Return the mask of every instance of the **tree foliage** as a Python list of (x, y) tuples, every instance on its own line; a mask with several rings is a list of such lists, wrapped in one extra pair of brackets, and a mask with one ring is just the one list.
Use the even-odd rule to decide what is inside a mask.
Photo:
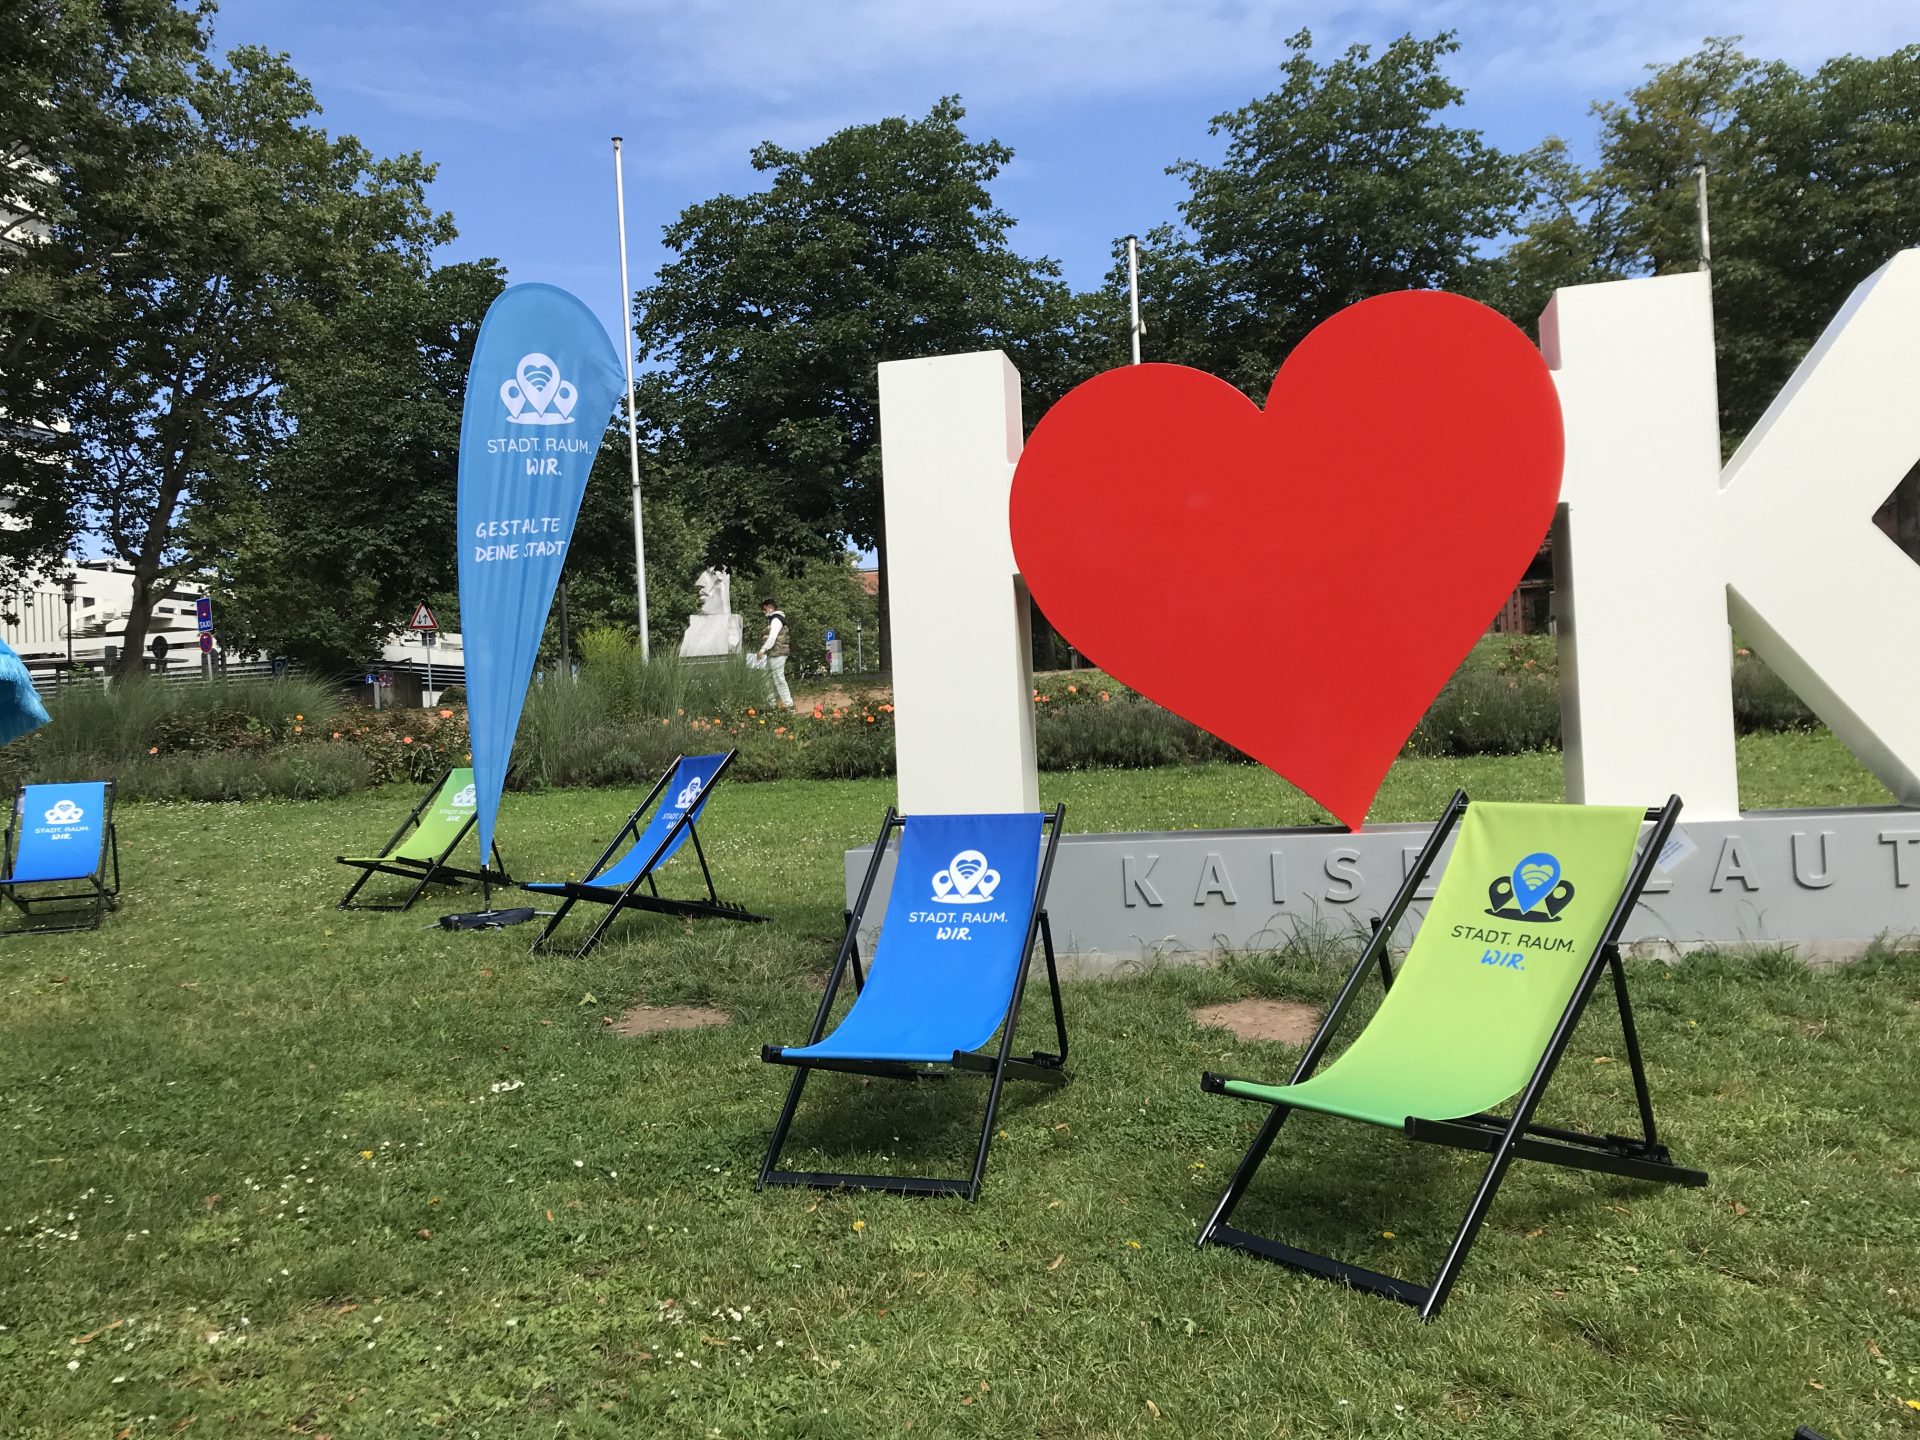
[[(190, 64), (205, 48), (210, 3), (181, 8), (170, 0), (17, 0), (0, 8), (0, 513), (0, 578), (9, 582), (63, 560), (83, 521), (65, 475), (59, 426), (66, 421), (58, 386), (49, 384), (44, 368), (49, 338), (79, 336), (98, 343), (113, 324), (113, 311), (96, 277), (127, 238), (118, 231), (83, 236), (77, 231), (74, 199), (125, 183), (125, 174), (168, 155), (168, 132), (181, 112)], [(54, 233), (65, 240), (57, 254), (38, 253)]]
[(3, 403), (10, 416), (26, 413), (12, 397), (30, 385), (31, 411), (42, 424), (25, 443), (16, 425), (6, 449), (9, 473), (52, 460), (66, 467), (69, 513), (133, 571), (123, 670), (137, 664), (155, 600), (182, 575), (205, 569), (230, 536), (230, 519), (246, 510), (268, 456), (289, 434), (282, 394), (303, 346), (328, 344), (327, 319), (401, 270), (424, 276), (434, 248), (452, 237), (451, 221), (425, 204), (432, 169), (416, 155), (377, 160), (353, 137), (332, 138), (313, 124), (313, 92), (282, 56), (240, 47), (221, 61), (167, 57), (182, 81), (176, 91), (156, 82), (131, 101), (123, 129), (138, 142), (132, 156), (54, 159), (58, 196), (46, 238), (13, 256), (0, 291), (0, 311), (30, 313), (37, 323), (8, 335), (15, 350)]
[[(1444, 119), (1463, 102), (1463, 91), (1443, 73), (1442, 61), (1459, 47), (1450, 32), (1425, 40), (1403, 35), (1378, 52), (1359, 44), (1325, 65), (1312, 59), (1309, 31), (1292, 36), (1279, 89), (1213, 119), (1211, 133), (1226, 138), (1225, 154), (1217, 165), (1185, 160), (1169, 168), (1188, 186), (1179, 224), (1160, 227), (1145, 237), (1142, 283), (1151, 357), (1206, 368), (1262, 399), (1282, 358), (1313, 326), (1349, 304), (1397, 288), (1439, 288), (1478, 294), (1491, 280), (1483, 249), (1511, 227), (1527, 196), (1521, 162), (1486, 143), (1479, 132)], [(1111, 285), (1125, 286), (1118, 266)]]
[(883, 361), (1000, 347), (1047, 396), (1065, 385), (1075, 308), (1052, 260), (1022, 258), (1008, 242), (1014, 220), (994, 204), (989, 186), (1013, 156), (1007, 146), (966, 136), (959, 100), (948, 97), (920, 119), (894, 118), (842, 130), (803, 152), (762, 144), (751, 156), (767, 187), (743, 196), (722, 195), (688, 208), (664, 233), (674, 258), (637, 298), (642, 346), (659, 367), (647, 376), (640, 409), (685, 510), (709, 532), (709, 559), (738, 570), (853, 546), (882, 548), (876, 365)]
[[(1752, 426), (1856, 286), (1901, 249), (1920, 241), (1920, 44), (1877, 57), (1840, 56), (1809, 72), (1749, 57), (1724, 37), (1671, 64), (1658, 67), (1622, 100), (1595, 105), (1600, 124), (1599, 163), (1584, 176), (1559, 163), (1559, 203), (1537, 209), (1505, 259), (1510, 274), (1532, 275), (1531, 300), (1542, 305), (1553, 286), (1591, 279), (1693, 270), (1700, 263), (1694, 167), (1707, 166), (1718, 378), (1724, 442), (1731, 448)], [(1898, 535), (1907, 552), (1920, 560), (1920, 470), (1920, 465), (1899, 484), (1894, 502)]]
[(480, 321), (504, 282), (494, 262), (463, 263), (426, 271), (396, 258), (330, 311), (314, 318), (301, 346), (283, 361), (277, 402), (288, 428), (218, 512), (199, 523), (199, 534), (219, 559), (223, 640), (230, 647), (293, 655), (324, 669), (357, 668), (375, 654), (421, 600), (432, 600), (443, 628), (456, 628), (455, 507), (462, 396)]

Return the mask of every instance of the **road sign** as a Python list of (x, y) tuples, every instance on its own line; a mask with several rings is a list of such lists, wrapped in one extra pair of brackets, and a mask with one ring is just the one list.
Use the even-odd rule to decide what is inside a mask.
[(364, 683), (371, 686), (376, 684), (377, 680), (377, 676), (371, 672), (367, 672), (364, 676)]
[(414, 631), (433, 632), (440, 628), (429, 606), (424, 601), (417, 606), (406, 628)]
[(198, 636), (200, 652), (211, 654), (214, 648), (214, 637), (210, 630), (203, 630)]
[[(196, 603), (197, 628), (203, 635), (213, 630), (212, 605), (210, 597), (202, 596), (197, 598)], [(202, 650), (209, 648), (203, 643)]]
[(829, 627), (825, 632), (825, 641), (830, 644), (836, 639), (836, 631)]

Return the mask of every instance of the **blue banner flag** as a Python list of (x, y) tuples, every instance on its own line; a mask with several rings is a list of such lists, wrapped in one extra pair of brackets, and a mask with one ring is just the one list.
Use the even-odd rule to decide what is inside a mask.
[(507, 288), (486, 312), (470, 367), (461, 428), (458, 481), (458, 568), (467, 696), (481, 855), (491, 855), (497, 811), (528, 683), (589, 474), (623, 383), (619, 359), (602, 325), (578, 298), (549, 284), (518, 284)]

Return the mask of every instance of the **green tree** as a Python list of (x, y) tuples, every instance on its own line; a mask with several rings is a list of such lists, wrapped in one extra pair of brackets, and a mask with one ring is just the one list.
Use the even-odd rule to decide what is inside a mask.
[(739, 570), (832, 554), (847, 546), (880, 549), (882, 584), (887, 574), (881, 520), (876, 365), (882, 361), (992, 348), (1005, 349), (1045, 400), (1068, 384), (1075, 306), (1052, 261), (1023, 258), (1009, 245), (1012, 218), (994, 205), (989, 187), (1013, 153), (998, 141), (972, 141), (962, 129), (962, 104), (947, 97), (920, 119), (895, 118), (845, 129), (803, 152), (763, 143), (751, 155), (768, 186), (745, 196), (718, 196), (688, 208), (664, 233), (674, 258), (637, 298), (642, 346), (661, 367), (647, 376), (640, 411), (688, 516), (709, 531), (709, 560)]
[(244, 508), (266, 458), (287, 433), (281, 394), (293, 355), (318, 323), (400, 261), (424, 273), (432, 249), (452, 236), (451, 222), (424, 201), (432, 170), (416, 155), (377, 160), (352, 137), (333, 138), (309, 122), (316, 109), (311, 89), (281, 56), (239, 47), (221, 64), (204, 59), (191, 68), (181, 95), (157, 94), (137, 116), (138, 154), (58, 171), (60, 202), (45, 240), (17, 253), (8, 286), (65, 290), (71, 303), (19, 340), (13, 369), (31, 378), (51, 452), (66, 466), (74, 504), (90, 529), (133, 571), (123, 673), (137, 666), (155, 601), (182, 575), (202, 571), (227, 537), (226, 512)]
[[(1618, 273), (1667, 273), (1695, 268), (1699, 262), (1693, 169), (1701, 162), (1708, 168), (1717, 354), (1723, 435), (1731, 445), (1751, 427), (1854, 288), (1901, 249), (1920, 241), (1920, 44), (1874, 58), (1840, 56), (1805, 74), (1781, 62), (1764, 63), (1742, 54), (1731, 39), (1715, 39), (1694, 55), (1657, 69), (1622, 101), (1596, 106), (1601, 123), (1600, 163), (1591, 179), (1593, 252)], [(1894, 498), (1898, 537), (1909, 554), (1920, 560), (1920, 472), (1919, 465), (1900, 482)]]
[(867, 593), (858, 573), (853, 555), (845, 552), (810, 558), (798, 567), (771, 566), (732, 578), (733, 606), (745, 621), (745, 647), (749, 653), (758, 649), (768, 626), (759, 606), (762, 598), (774, 598), (787, 619), (790, 635), (789, 677), (798, 679), (828, 670), (825, 632), (832, 628), (841, 639), (844, 669), (851, 672), (862, 657), (870, 668), (878, 664), (874, 641), (879, 621), (877, 597)]
[[(35, 342), (52, 333), (102, 336), (114, 318), (90, 272), (107, 265), (130, 237), (104, 229), (83, 239), (74, 231), (73, 197), (97, 192), (165, 156), (194, 60), (205, 52), (210, 2), (180, 8), (170, 0), (16, 0), (0, 8), (0, 515), (0, 580), (9, 581), (65, 558), (83, 519), (65, 471), (58, 388), (47, 384)], [(58, 232), (68, 250), (56, 264), (36, 252)]]
[[(638, 627), (630, 472), (624, 414), (619, 414), (606, 433), (589, 480), (563, 572), (571, 627), (576, 633), (589, 626), (612, 626), (634, 636)], [(641, 453), (641, 476), (646, 554), (650, 654), (673, 652), (683, 636), (688, 617), (700, 608), (697, 578), (706, 565), (707, 531), (687, 515), (677, 495), (682, 493), (657, 456)], [(549, 624), (547, 646), (554, 655), (558, 653), (557, 616)]]
[(368, 662), (422, 599), (435, 600), (436, 617), (450, 630), (458, 619), (446, 602), (456, 587), (455, 511), (459, 429), (467, 371), (481, 320), (504, 284), (499, 266), (488, 260), (421, 271), (411, 257), (388, 255), (357, 291), (311, 321), (301, 343), (282, 363), (278, 403), (289, 430), (273, 443), (252, 475), (198, 531), (220, 556), (221, 634), (228, 646), (291, 655), (322, 669), (358, 668)]
[[(1151, 358), (1197, 365), (1262, 398), (1281, 359), (1312, 327), (1349, 304), (1397, 288), (1439, 288), (1479, 294), (1497, 281), (1484, 249), (1510, 229), (1529, 193), (1523, 164), (1484, 142), (1479, 132), (1444, 122), (1464, 94), (1441, 70), (1441, 61), (1459, 48), (1450, 32), (1424, 40), (1405, 35), (1375, 54), (1360, 44), (1324, 66), (1311, 59), (1309, 31), (1291, 36), (1278, 90), (1213, 119), (1210, 132), (1226, 139), (1226, 153), (1217, 166), (1184, 160), (1169, 169), (1188, 185), (1179, 226), (1163, 226), (1145, 237), (1142, 255), (1143, 310)], [(1108, 288), (1124, 295), (1124, 269), (1117, 264)]]

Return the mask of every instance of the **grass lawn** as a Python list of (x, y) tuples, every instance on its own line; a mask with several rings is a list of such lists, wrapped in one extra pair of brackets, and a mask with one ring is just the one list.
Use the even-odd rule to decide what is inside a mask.
[[(1324, 1002), (1336, 978), (1318, 959), (1277, 955), (1069, 987), (1073, 1084), (1048, 1094), (1012, 1086), (979, 1204), (751, 1190), (787, 1075), (757, 1060), (762, 1042), (801, 1040), (839, 932), (841, 849), (871, 837), (890, 785), (785, 782), (724, 789), (705, 838), (724, 892), (772, 914), (770, 926), (685, 926), (636, 916), (586, 962), (528, 957), (529, 930), (451, 936), (424, 926), (451, 901), (401, 916), (333, 911), (349, 876), (330, 857), (380, 840), (412, 798), (392, 789), (328, 803), (124, 808), (127, 906), (96, 935), (6, 941), (0, 964), (0, 1437), (405, 1436), (1424, 1436), (1786, 1439), (1804, 1422), (1835, 1438), (1920, 1434), (1920, 957), (1884, 955), (1826, 974), (1775, 956), (1634, 969), (1657, 1107), (1677, 1159), (1712, 1171), (1710, 1189), (1682, 1192), (1541, 1167), (1517, 1167), (1440, 1322), (1224, 1251), (1194, 1252), (1191, 1238), (1256, 1124), (1258, 1111), (1198, 1092), (1203, 1067), (1282, 1077), (1293, 1052), (1196, 1026), (1191, 1007), (1251, 994)], [(1474, 1159), (1333, 1120), (1296, 1116), (1236, 1222), (1420, 1279), (1435, 1266), (1477, 1173)], [(809, 1086), (788, 1164), (960, 1174), (985, 1090), (971, 1079), (911, 1089), (821, 1075)], [(1042, 777), (1077, 829), (1309, 820), (1313, 810), (1259, 771), (1223, 769)], [(501, 844), (530, 878), (580, 871), (638, 791), (510, 796)], [(1885, 797), (1829, 740), (1774, 735), (1741, 742), (1750, 804), (1869, 803)], [(1630, 1124), (1631, 1085), (1604, 1000), (1576, 1040), (1541, 1118), (1596, 1130)], [(1430, 817), (1456, 782), (1493, 798), (1556, 798), (1559, 763), (1550, 757), (1401, 765), (1376, 818)], [(641, 1001), (708, 1003), (733, 1017), (725, 1027), (619, 1040), (604, 1020)]]

